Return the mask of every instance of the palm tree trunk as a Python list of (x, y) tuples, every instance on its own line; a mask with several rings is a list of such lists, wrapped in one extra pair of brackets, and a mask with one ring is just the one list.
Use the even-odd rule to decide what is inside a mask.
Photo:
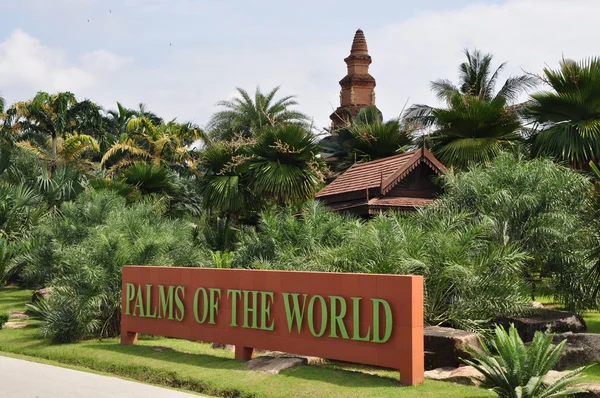
[(57, 148), (57, 137), (56, 133), (52, 133), (52, 141), (51, 158), (51, 162), (50, 177), (52, 177), (53, 176), (56, 169)]

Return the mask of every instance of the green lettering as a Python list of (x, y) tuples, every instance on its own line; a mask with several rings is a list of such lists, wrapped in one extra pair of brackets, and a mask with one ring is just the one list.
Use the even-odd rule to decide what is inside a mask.
[(273, 296), (274, 296), (272, 292), (265, 292), (261, 291), (261, 326), (259, 329), (263, 330), (267, 330), (271, 331), (274, 330), (274, 320), (272, 320), (270, 326), (267, 326), (267, 323), (271, 316), (270, 312), (272, 300), (273, 302)]
[(235, 327), (237, 327), (237, 301), (241, 296), (241, 290), (228, 289), (227, 293), (228, 299), (231, 293), (231, 306), (232, 304), (231, 311), (231, 321), (230, 326)]
[[(316, 337), (321, 337), (325, 333), (327, 325), (327, 306), (324, 298), (319, 295), (315, 295), (310, 299), (308, 309), (308, 323), (309, 329), (312, 335)], [(314, 326), (314, 304), (317, 299), (320, 301), (322, 310), (321, 315), (321, 328), (319, 333), (316, 333)]]
[(370, 335), (371, 327), (368, 328), (367, 333), (365, 337), (360, 337), (360, 315), (359, 313), (360, 309), (359, 307), (361, 298), (356, 297), (352, 297), (353, 305), (353, 336), (352, 340), (363, 341), (370, 341)]
[(141, 285), (138, 285), (138, 289), (136, 299), (136, 303), (134, 309), (133, 315), (135, 316), (136, 309), (138, 309), (139, 307), (138, 316), (142, 317), (146, 316), (144, 314), (143, 296), (142, 292)]
[(301, 332), (302, 324), (306, 303), (307, 294), (303, 294), (303, 299), (302, 308), (300, 311), (298, 299), (299, 293), (292, 293), (293, 308), (290, 311), (290, 306), (289, 299), (290, 293), (282, 293), (284, 299), (284, 303), (289, 333), (291, 333), (292, 327), (295, 320), (297, 327), (298, 334)]
[(165, 292), (165, 286), (159, 284), (159, 305), (158, 318), (166, 318), (173, 321), (173, 302), (174, 290), (173, 286), (169, 286), (166, 295)]
[[(185, 289), (183, 286), (177, 286), (175, 290), (175, 304), (178, 310), (179, 310), (179, 314), (175, 311), (175, 320), (179, 322), (183, 320), (184, 316), (184, 310), (185, 312), (183, 300), (184, 299)], [(181, 295), (180, 297), (180, 293), (181, 291)]]
[(156, 308), (154, 308), (154, 313), (152, 313), (151, 296), (152, 298), (152, 285), (147, 283), (146, 288), (146, 317), (151, 318), (156, 318)]
[[(388, 341), (391, 335), (392, 331), (392, 313), (390, 305), (385, 300), (379, 299), (371, 299), (373, 303), (373, 337), (371, 342), (380, 343), (384, 343)], [(380, 304), (383, 305), (385, 313), (386, 320), (385, 321), (385, 333), (383, 338), (379, 338), (380, 321), (380, 317), (379, 310)]]
[[(208, 297), (207, 293), (205, 289), (201, 287), (197, 289), (195, 293), (193, 309), (195, 318), (197, 322), (201, 324), (205, 322), (208, 315), (208, 312), (209, 306), (207, 305)], [(199, 319), (198, 312), (198, 305), (199, 293), (202, 292), (203, 300), (203, 316), (201, 320)]]
[(135, 297), (135, 285), (131, 283), (126, 283), (126, 315), (130, 315), (130, 305), (131, 301), (133, 301)]
[[(347, 309), (346, 303), (344, 298), (339, 296), (330, 296), (331, 309), (330, 330), (331, 328), (329, 337), (338, 338), (337, 331), (337, 327), (339, 327), (342, 338), (347, 339), (349, 338), (347, 331), (343, 322), (343, 317), (346, 315)], [(340, 311), (341, 312), (337, 313), (337, 307), (336, 302), (341, 302)]]
[[(221, 294), (221, 289), (215, 288), (211, 288), (209, 289), (210, 293), (210, 318), (208, 323), (211, 324), (215, 324), (215, 316), (218, 315), (218, 305)], [(216, 297), (216, 292), (218, 295), (218, 297)]]
[[(257, 309), (258, 291), (253, 291), (243, 290), (244, 300), (244, 322), (242, 326), (244, 328), (257, 328)], [(249, 314), (252, 313), (252, 326), (249, 326), (248, 322)], [(252, 307), (249, 306), (249, 293), (252, 293)]]

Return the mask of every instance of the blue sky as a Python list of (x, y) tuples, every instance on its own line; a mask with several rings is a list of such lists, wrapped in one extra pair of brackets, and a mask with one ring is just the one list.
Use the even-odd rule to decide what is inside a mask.
[(5, 4), (0, 19), (0, 93), (10, 102), (30, 98), (38, 89), (51, 92), (71, 90), (80, 98), (91, 98), (110, 110), (117, 100), (132, 108), (140, 102), (167, 119), (191, 120), (202, 125), (208, 121), (217, 101), (230, 98), (237, 86), (252, 91), (259, 84), (264, 91), (280, 84), (282, 94), (297, 94), (301, 110), (313, 117), (317, 128), (327, 127), (329, 114), (338, 105), (339, 81), (345, 74), (344, 57), (348, 55), (353, 35), (358, 27), (364, 30), (373, 60), (370, 73), (377, 79), (377, 104), (387, 119), (397, 117), (406, 103), (436, 103), (427, 86), (430, 80), (445, 77), (455, 80), (457, 66), (463, 59), (462, 49), (475, 47), (494, 54), (497, 63), (508, 61), (505, 76), (523, 72), (541, 73), (543, 66), (555, 67), (562, 56), (577, 59), (599, 53), (600, 32), (596, 20), (600, 7), (599, 0), (527, 0), (493, 1), (447, 0), (345, 2), (308, 0), (301, 2), (266, 0), (243, 1), (211, 0), (23, 0)]

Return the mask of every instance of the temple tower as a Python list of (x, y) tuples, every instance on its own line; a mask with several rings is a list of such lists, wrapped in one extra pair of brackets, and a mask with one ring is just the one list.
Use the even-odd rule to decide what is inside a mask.
[(350, 116), (355, 117), (362, 108), (375, 104), (375, 97), (374, 88), (376, 85), (376, 81), (369, 73), (369, 66), (372, 62), (371, 57), (368, 53), (367, 43), (362, 29), (358, 29), (355, 34), (350, 53), (344, 60), (347, 65), (347, 74), (339, 83), (341, 87), (340, 100), (340, 106), (330, 116), (333, 126), (343, 125)]

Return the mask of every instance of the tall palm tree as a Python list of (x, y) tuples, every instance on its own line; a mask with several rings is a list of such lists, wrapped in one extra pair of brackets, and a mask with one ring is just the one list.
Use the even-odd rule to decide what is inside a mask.
[[(70, 166), (74, 167), (81, 171), (90, 171), (94, 168), (94, 164), (83, 156), (90, 152), (99, 152), (100, 148), (98, 142), (91, 136), (83, 134), (67, 134), (64, 139), (58, 137), (56, 145), (56, 164), (67, 167)], [(16, 145), (35, 154), (42, 160), (51, 160), (51, 144), (49, 141), (45, 147), (37, 147), (33, 145), (28, 141), (19, 141)]]
[(256, 139), (255, 143), (250, 149), (252, 156), (249, 161), (249, 172), (254, 192), (260, 197), (273, 200), (280, 205), (287, 205), (302, 202), (314, 196), (318, 183), (323, 181), (322, 167), (318, 160), (319, 146), (313, 134), (303, 126), (297, 125), (281, 125), (265, 129)]
[(321, 147), (328, 158), (328, 161), (335, 171), (340, 172), (345, 170), (355, 163), (375, 160), (405, 152), (413, 143), (412, 126), (399, 119), (383, 122), (382, 115), (374, 105), (361, 109), (355, 118), (348, 118), (349, 124), (332, 130), (331, 135), (320, 141)]
[(578, 62), (563, 59), (558, 70), (544, 69), (544, 82), (551, 86), (551, 91), (544, 91), (532, 94), (526, 110), (527, 116), (534, 121), (535, 125), (532, 140), (532, 152), (534, 156), (551, 156), (558, 160), (568, 162), (575, 168), (582, 169), (586, 167), (590, 161), (600, 161), (600, 57), (595, 57)]
[(492, 55), (482, 53), (476, 50), (472, 52), (465, 50), (467, 61), (459, 65), (459, 84), (455, 85), (447, 79), (438, 80), (431, 83), (431, 88), (438, 98), (446, 103), (447, 108), (437, 108), (420, 104), (413, 105), (406, 111), (404, 116), (408, 122), (414, 123), (425, 131), (433, 130), (427, 139), (434, 154), (448, 166), (465, 167), (472, 163), (488, 162), (502, 150), (511, 148), (521, 140), (520, 104), (516, 104), (518, 97), (523, 91), (534, 86), (536, 82), (535, 78), (528, 75), (509, 77), (499, 91), (495, 92), (495, 87), (500, 73), (505, 67), (505, 62), (493, 71), (491, 67)]
[(286, 123), (305, 124), (309, 119), (306, 115), (290, 108), (298, 104), (294, 96), (285, 96), (279, 99), (274, 99), (280, 88), (279, 85), (264, 95), (258, 86), (253, 99), (247, 91), (241, 88), (237, 88), (239, 97), (229, 100), (217, 102), (217, 105), (226, 108), (213, 115), (208, 125), (212, 137), (216, 139), (230, 139), (237, 134), (245, 137), (254, 137), (264, 128)]
[(89, 100), (78, 102), (73, 93), (65, 92), (52, 95), (40, 91), (32, 100), (15, 104), (18, 119), (15, 128), (23, 132), (42, 134), (51, 137), (51, 154), (50, 158), (52, 175), (56, 169), (57, 157), (57, 143), (59, 138), (64, 138), (67, 134), (77, 132), (79, 128), (90, 128), (90, 121), (99, 121), (100, 119), (92, 116), (95, 112), (99, 112), (98, 106)]

